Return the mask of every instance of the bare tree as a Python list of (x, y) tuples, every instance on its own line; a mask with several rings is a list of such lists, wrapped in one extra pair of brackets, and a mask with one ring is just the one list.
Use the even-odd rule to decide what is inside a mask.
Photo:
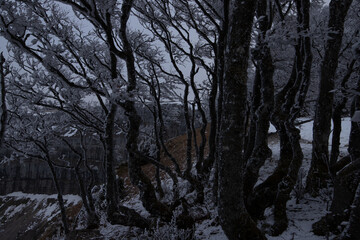
[(223, 94), (224, 94), (223, 110), (221, 122), (220, 155), (218, 164), (219, 168), (219, 200), (218, 211), (222, 228), (229, 239), (266, 239), (247, 212), (244, 202), (243, 182), (243, 178), (245, 163), (243, 153), (244, 148), (246, 105), (245, 107), (247, 92), (247, 70), (252, 26), (256, 5), (256, 1), (230, 1), (229, 9), (231, 9), (229, 20), (229, 27), (225, 52), (225, 70)]
[[(104, 19), (102, 15), (98, 15), (100, 10), (90, 11), (94, 16), (88, 14), (87, 9), (92, 9), (96, 5), (80, 4), (70, 1), (64, 1), (80, 13), (84, 11), (86, 18), (98, 28), (101, 33), (112, 33), (108, 37), (109, 44), (107, 48), (109, 55), (103, 54), (104, 46), (92, 38), (84, 37), (85, 33), (75, 24), (51, 1), (44, 1), (41, 6), (39, 2), (21, 1), (14, 5), (8, 4), (2, 5), (3, 11), (1, 22), (3, 30), (2, 34), (15, 48), (16, 57), (22, 58), (22, 52), (31, 57), (29, 66), (37, 66), (40, 62), (42, 66), (38, 72), (32, 72), (32, 68), (24, 69), (27, 73), (33, 73), (37, 79), (43, 75), (44, 70), (48, 73), (51, 79), (55, 79), (57, 85), (48, 85), (46, 89), (40, 89), (51, 93), (49, 99), (56, 102), (55, 108), (65, 110), (64, 105), (69, 104), (71, 109), (66, 112), (86, 124), (98, 123), (99, 118), (85, 109), (72, 111), (78, 108), (73, 106), (73, 102), (64, 102), (64, 96), (72, 94), (80, 99), (88, 94), (95, 96), (106, 117), (104, 126), (97, 126), (100, 131), (105, 144), (105, 153), (107, 185), (108, 216), (111, 221), (126, 224), (134, 224), (142, 227), (147, 226), (147, 222), (134, 212), (124, 207), (118, 206), (118, 193), (115, 180), (114, 163), (114, 148), (113, 144), (114, 120), (118, 105), (108, 92), (114, 92), (112, 88), (121, 77), (118, 73), (117, 58), (112, 51), (114, 42), (110, 18)], [(94, 50), (93, 55), (88, 54), (83, 47), (89, 47)], [(35, 21), (29, 22), (23, 20), (26, 14)], [(59, 94), (57, 90), (65, 87), (69, 92), (63, 91)], [(49, 104), (39, 101), (37, 104), (49, 107)], [(21, 11), (24, 7), (31, 10), (25, 13)], [(131, 218), (120, 218), (124, 214)], [(67, 23), (72, 24), (73, 28), (68, 27)], [(28, 41), (30, 35), (35, 39)], [(123, 58), (123, 53), (116, 52)], [(43, 93), (36, 88), (35, 92)], [(99, 34), (97, 37), (105, 41)], [(53, 37), (60, 41), (52, 41)], [(119, 209), (123, 214), (117, 214)], [(102, 98), (109, 98), (107, 102)], [(33, 89), (27, 92), (32, 94)], [(59, 47), (64, 50), (59, 52)], [(58, 24), (53, 24), (54, 20)]]
[(333, 104), (334, 88), (334, 83), (336, 71), (338, 64), (339, 52), (340, 52), (344, 30), (344, 25), (348, 10), (353, 1), (351, 0), (342, 1), (332, 0), (329, 6), (330, 16), (329, 14), (328, 31), (328, 36), (326, 44), (324, 57), (321, 65), (319, 93), (315, 115), (313, 131), (313, 142), (312, 161), (311, 166), (307, 180), (306, 188), (308, 192), (316, 195), (321, 188), (327, 187), (327, 183), (326, 181), (329, 177), (329, 163), (330, 165), (328, 143), (331, 125), (331, 117)]
[(274, 108), (271, 118), (272, 122), (279, 132), (280, 138), (280, 159), (278, 165), (273, 174), (269, 177), (261, 184), (255, 188), (248, 200), (248, 208), (252, 215), (257, 218), (261, 217), (265, 208), (274, 204), (275, 208), (274, 214), (275, 216), (275, 222), (272, 228), (272, 235), (280, 235), (287, 227), (288, 221), (286, 213), (286, 203), (290, 196), (290, 193), (295, 185), (299, 169), (302, 163), (303, 155), (299, 140), (300, 140), (300, 132), (295, 126), (294, 122), (304, 105), (309, 85), (312, 61), (311, 40), (308, 34), (310, 25), (310, 1), (295, 1), (296, 5), (297, 23), (297, 31), (298, 37), (295, 46), (295, 53), (292, 71), (291, 75), (286, 85), (275, 95)]
[(51, 123), (53, 123), (53, 117), (46, 113), (40, 113), (37, 108), (31, 110), (27, 109), (28, 113), (24, 112), (23, 113), (17, 112), (15, 115), (11, 116), (12, 121), (11, 128), (11, 134), (7, 138), (7, 146), (26, 157), (30, 157), (42, 160), (46, 162), (50, 170), (57, 193), (57, 198), (61, 214), (61, 219), (64, 230), (66, 236), (68, 236), (70, 232), (70, 228), (66, 213), (65, 203), (64, 202), (61, 185), (57, 176), (53, 156), (51, 149), (54, 145), (55, 138), (49, 134)]
[(248, 196), (253, 189), (253, 187), (257, 181), (260, 167), (264, 164), (265, 160), (270, 157), (272, 153), (267, 144), (267, 137), (270, 124), (270, 116), (272, 111), (274, 99), (274, 93), (273, 78), (274, 68), (272, 56), (266, 39), (269, 30), (271, 29), (273, 16), (273, 6), (265, 0), (260, 0), (257, 5), (256, 14), (258, 21), (258, 34), (257, 45), (253, 51), (254, 60), (256, 61), (256, 68), (255, 79), (253, 85), (252, 119), (249, 132), (245, 154), (245, 158), (247, 159), (247, 165), (244, 179), (245, 183), (245, 195)]
[(4, 136), (7, 123), (7, 112), (6, 95), (5, 78), (6, 76), (9, 72), (5, 64), (5, 60), (6, 61), (3, 55), (3, 53), (0, 53), (0, 74), (1, 100), (0, 102), (1, 108), (0, 125), (1, 123), (0, 134), (0, 148), (2, 145), (4, 140)]

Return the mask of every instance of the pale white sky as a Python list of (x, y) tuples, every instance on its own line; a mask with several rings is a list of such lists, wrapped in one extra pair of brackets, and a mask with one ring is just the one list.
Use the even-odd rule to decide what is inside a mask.
[[(0, 35), (0, 52), (4, 52), (5, 55), (7, 55), (6, 52), (6, 40), (2, 37)], [(332, 0), (324, 0), (326, 4), (330, 4), (328, 3)]]

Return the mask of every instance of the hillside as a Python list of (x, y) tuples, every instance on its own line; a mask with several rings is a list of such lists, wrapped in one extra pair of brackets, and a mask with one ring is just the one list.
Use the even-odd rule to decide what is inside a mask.
[[(56, 195), (30, 194), (26, 194), (19, 192), (16, 192), (0, 197), (0, 240), (27, 239), (35, 239), (44, 240), (49, 238), (58, 234), (58, 230), (61, 226), (60, 219), (60, 213), (57, 202)], [(68, 221), (73, 222), (82, 206), (80, 197), (76, 195), (65, 195), (64, 198), (67, 209)]]
[[(0, 197), (0, 240), (10, 239), (50, 239), (63, 239), (60, 237), (56, 237), (61, 227), (58, 208), (55, 195), (40, 195), (17, 193), (13, 193)], [(307, 195), (303, 196), (296, 204), (295, 191), (287, 205), (288, 215), (291, 221), (287, 230), (280, 237), (273, 237), (267, 236), (269, 240), (282, 239), (311, 240), (327, 239), (323, 237), (315, 236), (311, 231), (311, 225), (322, 217), (326, 212), (331, 200), (331, 189), (317, 198), (313, 198)], [(69, 221), (74, 224), (76, 218), (76, 230), (74, 234), (78, 236), (74, 239), (150, 239), (148, 233), (136, 228), (125, 227), (108, 223), (105, 216), (101, 214), (101, 227), (96, 231), (81, 230), (81, 222), (82, 216), (80, 196), (65, 195)], [(195, 214), (204, 214), (204, 219), (197, 221), (195, 227), (195, 239), (226, 239), (224, 234), (218, 222), (216, 210), (207, 198), (204, 205), (195, 206), (189, 210)], [(310, 166), (311, 152), (311, 140), (312, 122), (300, 126), (302, 139), (301, 143), (304, 150), (304, 159), (301, 172), (305, 174), (302, 179), (304, 184), (306, 174)], [(268, 159), (260, 171), (260, 178), (259, 183), (271, 174), (277, 163), (279, 156), (279, 143), (277, 135), (272, 133), (269, 139), (269, 145), (273, 152), (272, 158)], [(119, 174), (126, 179), (129, 196), (121, 203), (125, 206), (131, 207), (144, 216), (149, 215), (143, 207), (140, 201), (137, 192), (128, 182), (126, 167), (120, 167)], [(186, 135), (171, 139), (168, 143), (169, 148), (180, 161), (184, 165), (184, 151)], [(349, 131), (349, 120), (344, 118), (341, 148), (341, 155), (346, 154), (347, 138)], [(161, 236), (166, 236), (178, 231), (172, 224), (156, 227), (156, 235)], [(272, 208), (268, 208), (265, 213), (266, 219), (259, 223), (259, 227), (265, 230), (270, 226), (273, 220)], [(101, 208), (103, 189), (101, 187), (94, 190), (98, 208)], [(150, 165), (144, 165), (142, 169), (150, 175), (154, 171), (154, 167)], [(163, 159), (165, 165), (170, 165), (169, 160)], [(183, 186), (187, 185), (182, 181)]]

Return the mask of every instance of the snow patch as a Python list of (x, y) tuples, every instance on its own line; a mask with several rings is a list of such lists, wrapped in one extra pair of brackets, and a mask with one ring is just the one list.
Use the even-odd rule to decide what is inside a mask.
[(70, 127), (70, 130), (64, 134), (64, 137), (70, 137), (74, 136), (77, 132), (78, 130), (75, 128)]
[[(46, 194), (32, 194), (20, 192), (14, 192), (6, 195), (3, 197), (13, 197), (17, 199), (21, 199), (24, 198), (40, 202), (46, 199), (56, 199), (57, 201), (57, 194), (48, 195)], [(63, 195), (63, 199), (65, 200), (67, 204), (76, 204), (80, 202), (81, 201), (81, 197), (77, 195), (73, 195), (69, 194), (70, 195)]]
[[(342, 130), (340, 136), (340, 140), (341, 144), (340, 147), (345, 147), (348, 143), (349, 136), (351, 128), (351, 119), (349, 118), (343, 118), (341, 124)], [(311, 121), (300, 125), (301, 134), (301, 138), (310, 142), (312, 142), (313, 138), (313, 121)], [(333, 126), (333, 123), (331, 123), (331, 131), (329, 139), (329, 146), (331, 146)]]

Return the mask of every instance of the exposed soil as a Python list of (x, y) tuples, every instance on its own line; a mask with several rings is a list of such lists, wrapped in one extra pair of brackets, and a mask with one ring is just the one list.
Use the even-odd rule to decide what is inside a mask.
[[(166, 145), (169, 151), (177, 161), (181, 169), (185, 169), (186, 163), (186, 145), (187, 135), (185, 134), (180, 136), (173, 138), (167, 141)], [(117, 174), (124, 180), (125, 188), (126, 192), (131, 195), (138, 193), (137, 188), (132, 185), (129, 178), (128, 173), (128, 168), (125, 164), (117, 168)], [(154, 177), (155, 175), (156, 167), (152, 164), (146, 164), (142, 166), (143, 172), (153, 181), (155, 181)], [(161, 154), (161, 163), (173, 169), (175, 169), (172, 162), (163, 151)], [(197, 139), (197, 144), (200, 145), (201, 141), (200, 129), (196, 129)], [(205, 148), (205, 152), (204, 156), (207, 156), (209, 150), (209, 146), (207, 141)], [(210, 125), (208, 125), (206, 132), (206, 136), (208, 139), (210, 132)], [(191, 152), (194, 160), (196, 158), (195, 154), (194, 144)], [(164, 178), (166, 174), (160, 169), (160, 175)], [(193, 144), (193, 138), (192, 141)]]

